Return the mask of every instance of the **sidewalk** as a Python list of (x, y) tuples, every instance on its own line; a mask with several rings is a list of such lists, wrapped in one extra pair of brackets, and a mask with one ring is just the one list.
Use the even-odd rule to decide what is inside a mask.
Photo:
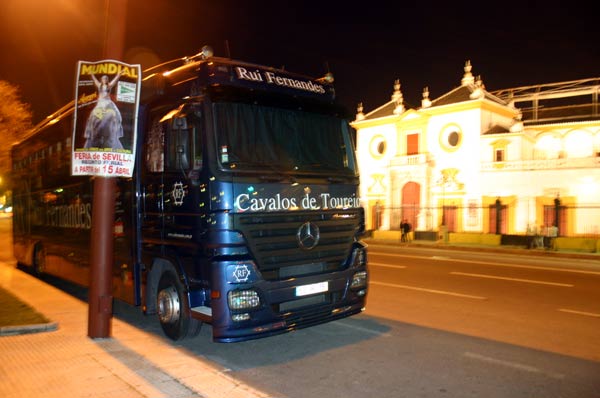
[(368, 244), (373, 244), (386, 245), (402, 247), (402, 246), (432, 248), (439, 249), (452, 250), (475, 251), (534, 256), (561, 258), (596, 260), (600, 261), (600, 253), (589, 253), (573, 251), (541, 249), (529, 249), (518, 246), (497, 245), (493, 246), (491, 245), (460, 243), (444, 243), (439, 241), (413, 240), (408, 243), (400, 242), (400, 239), (383, 239), (367, 238), (363, 241)]
[(0, 398), (75, 398), (79, 397), (96, 398), (181, 398), (204, 397), (241, 398), (264, 397), (268, 395), (235, 380), (213, 365), (155, 335), (144, 332), (116, 318), (112, 319), (112, 337), (105, 339), (92, 339), (87, 336), (88, 306), (74, 297), (19, 270), (12, 264), (0, 261), (0, 285), (50, 319), (56, 327), (43, 332), (0, 336)]

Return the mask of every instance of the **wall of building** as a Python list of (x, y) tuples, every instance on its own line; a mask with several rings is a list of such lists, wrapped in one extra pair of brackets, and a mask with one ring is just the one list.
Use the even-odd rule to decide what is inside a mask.
[[(399, 109), (398, 104), (385, 104), (372, 114), (368, 114), (353, 123), (357, 131), (357, 152), (361, 175), (361, 196), (367, 208), (367, 229), (395, 230), (406, 215), (412, 217), (415, 229), (423, 231), (439, 231), (443, 222), (460, 232), (494, 233), (499, 227), (504, 234), (525, 234), (533, 227), (558, 223), (562, 236), (600, 236), (600, 116), (583, 121), (569, 121), (568, 114), (564, 122), (528, 125), (520, 120), (520, 110), (485, 91), (482, 85), (463, 78), (462, 87), (440, 97), (444, 101), (428, 101), (426, 106), (416, 109), (404, 109), (399, 113), (391, 112)], [(408, 154), (407, 136), (418, 133), (418, 154)], [(461, 99), (461, 90), (471, 89), (471, 95)], [(403, 97), (395, 90), (395, 98)], [(391, 111), (385, 115), (386, 105)], [(405, 198), (412, 194), (410, 201)]]

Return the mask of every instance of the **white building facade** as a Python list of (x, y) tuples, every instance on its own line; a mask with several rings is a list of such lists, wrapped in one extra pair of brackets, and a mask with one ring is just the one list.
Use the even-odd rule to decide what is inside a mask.
[(357, 132), (357, 153), (361, 177), (361, 193), (367, 216), (367, 228), (373, 230), (397, 230), (402, 219), (411, 223), (415, 233), (426, 239), (439, 236), (439, 231), (524, 235), (543, 229), (546, 233), (551, 227), (560, 236), (600, 236), (600, 109), (598, 102), (600, 78), (491, 91), (487, 91), (482, 81), (472, 75), (470, 62), (466, 62), (460, 86), (435, 99), (429, 99), (428, 87), (424, 89), (421, 108), (406, 109), (399, 82), (395, 83), (391, 101), (365, 114), (360, 104), (353, 126)]

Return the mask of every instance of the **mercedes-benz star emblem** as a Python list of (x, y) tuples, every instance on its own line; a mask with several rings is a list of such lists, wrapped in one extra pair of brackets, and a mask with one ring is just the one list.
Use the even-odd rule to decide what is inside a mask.
[(318, 227), (315, 223), (307, 222), (300, 226), (297, 232), (297, 236), (299, 247), (305, 250), (310, 250), (314, 248), (319, 242), (320, 236), (320, 232)]

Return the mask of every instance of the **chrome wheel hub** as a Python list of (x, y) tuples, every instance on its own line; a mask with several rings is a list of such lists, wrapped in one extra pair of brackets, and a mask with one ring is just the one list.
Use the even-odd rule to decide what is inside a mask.
[(175, 287), (171, 286), (159, 291), (157, 299), (158, 315), (161, 323), (169, 324), (174, 323), (178, 321), (180, 317), (181, 308), (181, 304)]

